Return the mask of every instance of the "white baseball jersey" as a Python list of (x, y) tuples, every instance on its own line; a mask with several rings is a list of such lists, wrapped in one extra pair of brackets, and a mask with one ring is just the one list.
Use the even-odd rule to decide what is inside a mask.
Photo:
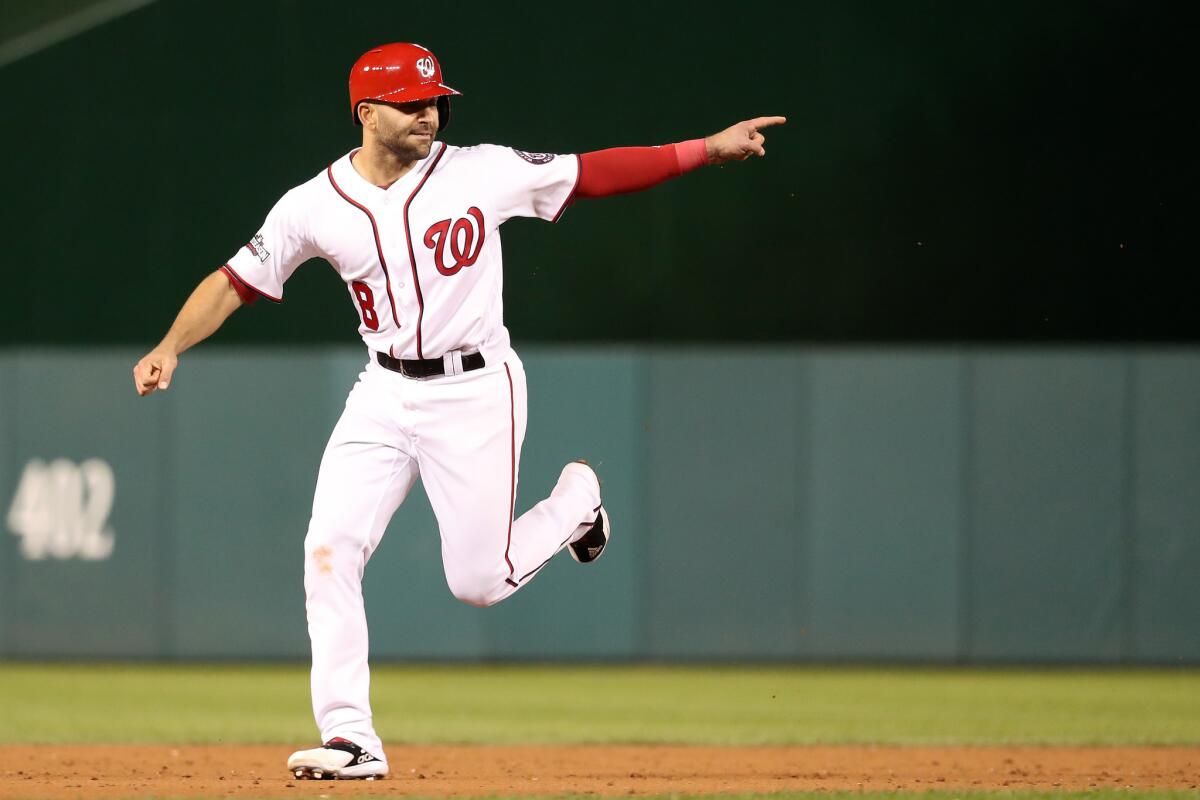
[(274, 302), (282, 301), (284, 283), (301, 263), (316, 256), (330, 261), (346, 283), (360, 318), (359, 334), (370, 349), (406, 359), (440, 357), (452, 351), (481, 351), (489, 364), (508, 351), (509, 337), (502, 316), (502, 251), (498, 226), (516, 215), (557, 221), (574, 192), (580, 170), (578, 157), (525, 152), (494, 145), (455, 147), (436, 141), (428, 156), (387, 189), (371, 184), (354, 169), (349, 152), (311, 180), (287, 192), (270, 211), (260, 231), (225, 266), (239, 280)]

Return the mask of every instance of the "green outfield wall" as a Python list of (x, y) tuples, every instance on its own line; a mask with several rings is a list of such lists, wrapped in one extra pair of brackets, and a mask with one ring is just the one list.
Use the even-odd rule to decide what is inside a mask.
[[(529, 380), (529, 423), (519, 484), (518, 512), (545, 496), (564, 461), (586, 456), (601, 472), (616, 535), (609, 555), (589, 569), (561, 556), (527, 588), (495, 608), (480, 610), (456, 603), (443, 582), (435, 519), (418, 487), (398, 514), (365, 574), (373, 653), (383, 659), (913, 660), (943, 662), (1198, 663), (1200, 647), (1200, 353), (1192, 349), (555, 348), (531, 347), (522, 349)], [(0, 354), (0, 657), (305, 658), (307, 645), (301, 584), (302, 544), (321, 450), (366, 355), (358, 349), (209, 349), (187, 354), (169, 394), (139, 400), (130, 386), (136, 350), (7, 349)]]

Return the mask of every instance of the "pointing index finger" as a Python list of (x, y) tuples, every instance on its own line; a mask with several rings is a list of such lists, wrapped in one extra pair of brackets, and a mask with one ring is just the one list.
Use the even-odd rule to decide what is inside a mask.
[(786, 117), (780, 116), (765, 116), (752, 119), (749, 123), (754, 129), (758, 129), (786, 123)]

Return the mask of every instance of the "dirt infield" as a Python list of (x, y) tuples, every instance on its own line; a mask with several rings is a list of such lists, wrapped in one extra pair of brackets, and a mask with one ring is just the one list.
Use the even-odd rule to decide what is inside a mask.
[(1200, 747), (1128, 748), (1030, 747), (671, 747), (665, 746), (477, 747), (392, 747), (388, 752), (393, 775), (376, 782), (297, 781), (283, 769), (290, 748), (255, 746), (0, 746), (0, 798), (238, 797), (417, 795), (446, 796), (565, 794), (612, 796), (677, 793), (713, 793), (851, 789), (875, 790), (978, 789), (1196, 788), (1200, 783)]

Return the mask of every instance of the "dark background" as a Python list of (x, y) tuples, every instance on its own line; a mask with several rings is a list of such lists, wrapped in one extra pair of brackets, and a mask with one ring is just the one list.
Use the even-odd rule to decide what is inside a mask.
[[(578, 152), (618, 145), (655, 144), (697, 137), (758, 114), (787, 114), (788, 125), (768, 132), (767, 159), (700, 171), (641, 195), (578, 203), (557, 227), (520, 219), (505, 227), (507, 321), (518, 341), (1197, 341), (1200, 334), (1193, 284), (1197, 121), (1193, 50), (1200, 28), (1164, 2), (824, 2), (684, 8), (677, 3), (580, 4), (209, 2), (162, 0), (0, 69), (6, 175), (4, 274), (0, 343), (155, 343), (194, 284), (248, 240), (278, 196), (357, 144), (345, 94), (348, 67), (363, 50), (382, 41), (414, 40), (435, 50), (450, 84), (462, 90), (446, 140), (456, 145), (488, 141), (536, 151)], [(234, 316), (216, 342), (354, 342), (355, 315), (336, 274), (320, 261), (299, 270), (280, 308), (263, 304)]]

